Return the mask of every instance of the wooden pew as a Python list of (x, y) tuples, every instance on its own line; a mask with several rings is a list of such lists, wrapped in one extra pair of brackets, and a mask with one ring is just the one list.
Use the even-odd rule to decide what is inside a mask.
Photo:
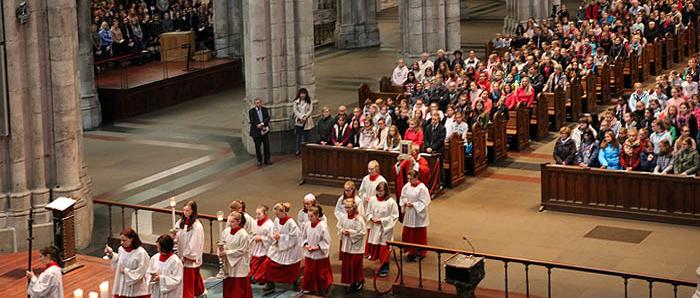
[(453, 188), (465, 181), (465, 146), (463, 138), (457, 134), (453, 134), (445, 143), (445, 153), (443, 161), (443, 170), (446, 175), (445, 180), (448, 187)]
[(534, 139), (539, 140), (543, 140), (548, 134), (548, 122), (547, 103), (547, 99), (542, 92), (536, 96), (530, 111), (530, 134)]
[(542, 207), (549, 210), (586, 214), (687, 225), (700, 226), (700, 182), (700, 178), (691, 176), (685, 177), (674, 175), (657, 175), (649, 173), (619, 171), (603, 169), (589, 169), (563, 165), (541, 164), (541, 199)]
[(506, 127), (506, 136), (509, 140), (510, 148), (517, 151), (521, 151), (529, 147), (529, 110), (522, 102), (516, 109), (509, 111), (509, 118)]
[(582, 107), (582, 111), (588, 113), (597, 111), (597, 97), (598, 99), (596, 83), (598, 78), (596, 75), (589, 73), (580, 80), (581, 84), (581, 89), (582, 93), (581, 97)]
[(608, 61), (600, 68), (598, 72), (599, 76), (596, 76), (596, 86), (597, 102), (603, 104), (610, 101), (611, 95), (610, 85), (610, 81), (611, 71), (610, 62)]
[(618, 58), (611, 66), (609, 85), (610, 95), (604, 103), (610, 104), (610, 99), (614, 96), (620, 96), (623, 91), (624, 79), (624, 75), (623, 70), (625, 62), (623, 59)]
[(572, 122), (576, 122), (580, 116), (582, 112), (582, 106), (581, 97), (582, 91), (581, 80), (578, 75), (570, 79), (570, 83), (566, 97), (567, 98), (566, 105), (566, 110)]
[(657, 61), (656, 56), (656, 52), (655, 50), (657, 46), (657, 44), (653, 42), (650, 42), (645, 45), (644, 50), (644, 55), (648, 58), (644, 61), (646, 61), (645, 66), (646, 74), (645, 72), (646, 77), (650, 76), (651, 75), (657, 75), (657, 69), (656, 63)]
[(629, 94), (633, 92), (633, 86), (639, 79), (639, 71), (638, 64), (639, 62), (637, 54), (631, 50), (628, 56), (624, 61), (623, 74), (623, 94)]
[(689, 39), (688, 35), (689, 31), (687, 29), (683, 29), (685, 30), (682, 30), (679, 36), (679, 42), (677, 43), (678, 47), (679, 62), (689, 56), (688, 45)]
[(639, 76), (638, 81), (641, 82), (645, 82), (649, 78), (650, 72), (650, 52), (648, 52), (647, 47), (646, 45), (642, 50), (642, 54), (640, 58), (640, 62), (638, 63), (639, 71)]
[(663, 40), (658, 38), (655, 40), (657, 40), (654, 44), (654, 54), (655, 58), (654, 68), (655, 72), (654, 75), (659, 75), (663, 72), (664, 68), (663, 66), (664, 64), (664, 59), (663, 52), (664, 46), (662, 41)]
[(472, 155), (468, 158), (464, 159), (466, 163), (465, 168), (466, 173), (471, 175), (476, 176), (486, 170), (487, 164), (487, 156), (486, 139), (485, 132), (479, 123), (475, 123), (467, 134), (468, 143), (469, 141), (472, 145)]
[(557, 87), (553, 93), (549, 92), (543, 92), (547, 102), (547, 110), (549, 127), (549, 131), (558, 131), (566, 122), (566, 97), (565, 92), (562, 87)]
[(488, 160), (491, 162), (495, 162), (507, 158), (506, 121), (500, 111), (494, 114), (492, 121), (487, 130), (487, 138), (486, 143)]
[(667, 36), (662, 42), (663, 42), (662, 59), (662, 66), (664, 70), (667, 70), (671, 68), (673, 64), (673, 44), (674, 42), (672, 37), (671, 36)]
[[(390, 185), (390, 189), (395, 189), (396, 173), (394, 166), (400, 152), (340, 147), (307, 143), (302, 148), (302, 182), (307, 183), (340, 187), (346, 180), (352, 180), (359, 184), (367, 172), (367, 163), (372, 160), (377, 160), (380, 165), (380, 171)], [(428, 161), (431, 171), (431, 179), (426, 185), (430, 189), (436, 190), (434, 194), (441, 188), (435, 186), (440, 183), (439, 172), (440, 167), (439, 162), (440, 153), (439, 154), (423, 155)]]
[(680, 33), (674, 37), (672, 45), (673, 51), (673, 63), (676, 64), (681, 62), (682, 56), (682, 47), (680, 43), (683, 39), (683, 32), (678, 32)]
[(692, 57), (697, 51), (696, 43), (697, 41), (697, 37), (695, 23), (694, 25), (691, 21), (687, 29), (688, 31), (688, 41), (687, 45), (688, 57)]
[(402, 93), (386, 92), (375, 92), (370, 90), (369, 86), (365, 83), (362, 83), (358, 89), (358, 107), (363, 108), (365, 102), (367, 98), (374, 102), (376, 99), (381, 98), (385, 99), (391, 97), (397, 100)]
[(380, 92), (393, 93), (403, 93), (404, 89), (403, 90), (403, 86), (394, 86), (391, 81), (392, 80), (388, 77), (385, 76), (381, 78), (379, 82)]

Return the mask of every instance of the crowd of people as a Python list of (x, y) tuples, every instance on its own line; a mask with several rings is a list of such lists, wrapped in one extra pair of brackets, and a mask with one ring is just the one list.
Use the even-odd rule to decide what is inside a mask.
[[(220, 233), (216, 251), (223, 264), (223, 297), (252, 297), (252, 283), (265, 284), (264, 293), (274, 292), (276, 283), (285, 283), (304, 293), (325, 294), (333, 282), (333, 273), (330, 261), (331, 252), (337, 250), (341, 264), (341, 283), (349, 285), (348, 292), (359, 292), (364, 286), (364, 259), (379, 263), (378, 276), (388, 276), (390, 249), (386, 242), (393, 240), (395, 227), (400, 220), (403, 224), (402, 241), (427, 245), (427, 230), (429, 219), (430, 194), (417, 171), (410, 170), (408, 174), (409, 181), (403, 188), (400, 196), (392, 197), (388, 182), (379, 171), (379, 165), (375, 160), (368, 163), (368, 172), (358, 189), (353, 181), (346, 181), (333, 211), (338, 223), (334, 230), (328, 225), (325, 213), (313, 194), (307, 194), (303, 199), (303, 207), (293, 219), (291, 202), (278, 202), (271, 209), (265, 205), (257, 205), (254, 217), (247, 214), (245, 201), (236, 200), (230, 203), (225, 229)], [(120, 232), (120, 246), (116, 249), (106, 246), (104, 252), (110, 260), (116, 276), (112, 285), (114, 297), (199, 297), (206, 292), (199, 270), (202, 264), (205, 239), (203, 225), (199, 219), (196, 201), (188, 201), (183, 208), (183, 213), (171, 232), (158, 237), (156, 244), (158, 253), (150, 257), (135, 229), (127, 228)], [(32, 297), (63, 297), (50, 295), (63, 291), (57, 248), (45, 248), (40, 251), (48, 269), (37, 278), (32, 272), (26, 272), (31, 281), (28, 291)], [(407, 261), (414, 262), (425, 256), (425, 251), (405, 250)], [(340, 241), (337, 248), (331, 240), (330, 232), (336, 233)]]
[(213, 49), (213, 13), (212, 0), (168, 0), (164, 1), (148, 0), (92, 0), (92, 11), (93, 21), (91, 25), (93, 40), (93, 53), (95, 58), (104, 58), (145, 51), (157, 53), (160, 51), (160, 34), (168, 32), (195, 31), (195, 41), (197, 49)]

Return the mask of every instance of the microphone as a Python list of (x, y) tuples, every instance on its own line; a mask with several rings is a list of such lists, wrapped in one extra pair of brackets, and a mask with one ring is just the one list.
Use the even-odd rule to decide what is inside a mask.
[(467, 242), (471, 248), (472, 250), (472, 255), (475, 255), (475, 249), (471, 242), (470, 241), (466, 236), (463, 236), (462, 239), (463, 240)]

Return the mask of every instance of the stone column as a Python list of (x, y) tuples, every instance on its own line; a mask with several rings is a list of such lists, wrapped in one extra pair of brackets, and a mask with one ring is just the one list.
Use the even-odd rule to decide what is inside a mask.
[[(243, 14), (246, 96), (242, 109), (242, 130), (243, 140), (248, 152), (253, 153), (252, 139), (248, 136), (248, 109), (252, 106), (251, 101), (258, 97), (262, 98), (264, 103), (271, 111), (271, 148), (273, 152), (291, 152), (295, 142), (290, 142), (293, 132), (292, 103), (299, 88), (306, 88), (313, 100), (315, 93), (313, 15), (312, 0), (283, 1), (279, 0), (243, 0)], [(321, 114), (318, 110), (313, 114)]]
[(214, 21), (215, 47), (215, 56), (221, 58), (229, 57), (230, 58), (237, 58), (242, 56), (242, 17), (241, 13), (242, 5), (242, 1), (214, 1), (213, 5)]
[(91, 28), (92, 21), (91, 0), (79, 0), (78, 11), (79, 49), (80, 91), (83, 128), (89, 130), (97, 128), (101, 122), (101, 107), (95, 86), (94, 64), (93, 53), (93, 42)]
[(529, 18), (540, 19), (549, 18), (551, 11), (551, 0), (506, 0), (506, 4), (507, 14), (504, 23), (504, 32), (511, 33), (515, 32), (518, 24), (522, 23), (524, 24)]
[(369, 47), (376, 46), (380, 44), (379, 31), (376, 19), (376, 0), (338, 0), (337, 15), (335, 31), (335, 47), (343, 49), (352, 48)]
[(469, 0), (460, 0), (460, 20), (466, 20), (470, 19), (470, 16), (467, 1)]
[(443, 49), (448, 52), (461, 48), (460, 22), (460, 5), (459, 0), (399, 0), (399, 11), (401, 34), (401, 52), (404, 57), (412, 59), (419, 57), (422, 52), (434, 53), (439, 49)]
[(81, 177), (82, 150), (82, 125), (79, 71), (77, 7), (75, 0), (44, 0), (32, 1), (31, 17), (23, 24), (16, 19), (15, 8), (19, 0), (7, 0), (2, 2), (6, 41), (7, 83), (9, 98), (10, 136), (0, 138), (0, 200), (0, 237), (16, 241), (0, 241), (0, 252), (16, 251), (26, 247), (27, 221), (30, 210), (35, 214), (34, 235), (36, 248), (52, 243), (51, 215), (44, 209), (51, 197), (66, 196), (77, 199), (76, 210), (76, 244), (78, 248), (86, 247), (90, 241), (92, 225), (92, 202), (84, 182), (89, 179), (84, 170)]

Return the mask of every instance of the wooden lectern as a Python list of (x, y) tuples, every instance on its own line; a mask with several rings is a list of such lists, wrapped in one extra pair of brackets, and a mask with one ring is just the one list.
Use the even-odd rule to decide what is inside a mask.
[(457, 298), (475, 298), (475, 290), (480, 281), (485, 277), (484, 258), (480, 257), (467, 256), (462, 254), (456, 254), (445, 261), (445, 281), (455, 286), (457, 290)]
[(74, 207), (76, 200), (64, 197), (59, 197), (46, 206), (45, 208), (52, 211), (53, 217), (54, 245), (58, 247), (63, 266), (63, 272), (64, 274), (83, 266), (77, 263), (75, 252), (75, 222)]
[(161, 53), (161, 62), (179, 61), (184, 62), (195, 52), (195, 37), (193, 31), (187, 31), (183, 32), (168, 32), (160, 35)]

